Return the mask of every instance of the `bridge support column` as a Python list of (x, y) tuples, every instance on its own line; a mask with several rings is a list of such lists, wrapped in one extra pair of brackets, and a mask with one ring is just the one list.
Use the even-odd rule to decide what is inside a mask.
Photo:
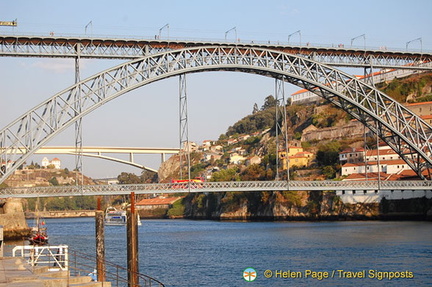
[[(75, 161), (77, 173), (76, 176), (76, 185), (83, 185), (82, 156), (83, 151), (82, 132), (82, 117), (79, 117), (75, 124), (75, 144), (76, 152)], [(77, 56), (75, 59), (75, 84), (78, 84), (80, 81), (80, 52), (81, 44), (77, 43), (75, 48), (76, 50)], [(75, 116), (81, 115), (82, 111), (81, 89), (79, 86), (75, 95), (74, 104)], [(79, 177), (79, 171), (82, 174)]]
[[(289, 151), (288, 146), (288, 130), (286, 112), (286, 105), (284, 91), (284, 82), (283, 78), (275, 78), (275, 89), (276, 111), (275, 115), (276, 131), (276, 174), (275, 179), (278, 180), (280, 179), (279, 171), (280, 165), (279, 151), (285, 151), (285, 165), (282, 161), (282, 169), (286, 168), (287, 180), (289, 182), (289, 159), (288, 155)], [(282, 135), (283, 142), (281, 146), (279, 139), (279, 135)]]
[(188, 134), (188, 121), (187, 104), (186, 81), (186, 75), (182, 73), (179, 77), (179, 111), (180, 119), (179, 117), (180, 123), (179, 129), (180, 139), (180, 179), (186, 176), (183, 175), (183, 168), (185, 164), (187, 166), (187, 179), (190, 181), (190, 146)]

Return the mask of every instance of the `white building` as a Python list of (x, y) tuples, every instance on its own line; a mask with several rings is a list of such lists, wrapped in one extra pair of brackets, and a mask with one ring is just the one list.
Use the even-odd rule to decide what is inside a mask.
[(236, 153), (232, 153), (230, 156), (230, 163), (235, 164), (240, 164), (244, 162), (245, 162), (246, 158)]
[(42, 160), (41, 165), (43, 168), (47, 168), (50, 165), (55, 165), (53, 166), (57, 169), (60, 169), (61, 167), (61, 163), (60, 159), (56, 158), (52, 159), (54, 160), (49, 161), (47, 157), (44, 157)]
[(379, 162), (379, 167), (377, 161), (372, 161), (365, 163), (347, 163), (342, 166), (342, 170), (341, 172), (342, 176), (347, 176), (352, 174), (361, 173), (374, 173), (381, 172), (389, 174), (397, 174), (405, 170), (412, 170), (404, 160), (383, 160)]
[(416, 198), (420, 198), (425, 197), (429, 199), (432, 198), (432, 190), (418, 190), (414, 189), (410, 190), (407, 190), (360, 190), (350, 190), (336, 191), (336, 195), (340, 197), (343, 202), (348, 204), (365, 203), (379, 203), (384, 198), (388, 200), (396, 200)]

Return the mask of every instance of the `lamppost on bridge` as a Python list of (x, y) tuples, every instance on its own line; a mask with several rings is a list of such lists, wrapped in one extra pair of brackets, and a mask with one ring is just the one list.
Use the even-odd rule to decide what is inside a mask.
[(366, 51), (366, 39), (365, 34), (361, 34), (363, 35), (360, 35), (351, 39), (351, 47), (352, 49), (353, 41), (359, 38), (362, 38), (363, 36), (364, 42), (364, 48)]
[(227, 39), (227, 34), (232, 31), (236, 32), (235, 33), (235, 42), (237, 42), (237, 34), (236, 27), (234, 27), (225, 32), (225, 42)]
[(408, 45), (413, 42), (418, 41), (420, 41), (420, 47), (421, 47), (420, 51), (422, 54), (422, 39), (421, 37), (416, 39), (415, 39), (407, 42), (406, 45), (406, 51), (408, 51)]
[(162, 30), (166, 28), (167, 30), (167, 39), (169, 39), (169, 25), (168, 23), (166, 24), (162, 27), (159, 29), (158, 39), (162, 38), (161, 37), (161, 34)]
[(301, 37), (301, 30), (299, 30), (293, 33), (288, 35), (288, 45), (291, 37), (292, 36), (296, 34), (299, 34), (300, 42), (300, 47), (302, 42)]
[(92, 28), (92, 19), (85, 27), (85, 34), (87, 34), (87, 29), (90, 25), (90, 35), (92, 36), (93, 33)]

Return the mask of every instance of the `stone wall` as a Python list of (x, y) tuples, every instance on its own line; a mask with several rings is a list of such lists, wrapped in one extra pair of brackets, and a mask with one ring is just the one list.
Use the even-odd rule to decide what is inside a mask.
[(24, 214), (21, 199), (17, 198), (9, 198), (2, 202), (3, 212), (0, 216), (0, 223), (4, 228), (4, 240), (17, 239), (22, 239), (23, 237), (27, 237), (30, 233), (30, 229), (27, 224)]
[(309, 128), (303, 132), (302, 136), (301, 141), (312, 141), (316, 140), (317, 141), (329, 139), (340, 139), (344, 138), (348, 136), (352, 138), (357, 137), (362, 137), (364, 132), (364, 125), (357, 121), (352, 121), (347, 124), (342, 126), (338, 126), (326, 128), (314, 129)]

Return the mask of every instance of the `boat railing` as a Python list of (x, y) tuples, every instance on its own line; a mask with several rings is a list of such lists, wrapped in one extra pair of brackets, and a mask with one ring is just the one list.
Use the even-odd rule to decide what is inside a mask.
[[(31, 267), (39, 266), (37, 267), (48, 266), (50, 271), (61, 271), (69, 270), (70, 276), (91, 276), (94, 281), (97, 281), (97, 273), (95, 269), (97, 261), (95, 257), (73, 250), (69, 249), (67, 245), (62, 245), (56, 246), (50, 245), (40, 246), (25, 245), (21, 246), (15, 246), (12, 250), (12, 257), (24, 257)], [(128, 273), (128, 269), (112, 263), (105, 261), (105, 276), (104, 281), (110, 282), (112, 286), (129, 286)], [(139, 273), (135, 273), (140, 283), (133, 286), (136, 287), (164, 287), (164, 284), (157, 280), (149, 276)]]

